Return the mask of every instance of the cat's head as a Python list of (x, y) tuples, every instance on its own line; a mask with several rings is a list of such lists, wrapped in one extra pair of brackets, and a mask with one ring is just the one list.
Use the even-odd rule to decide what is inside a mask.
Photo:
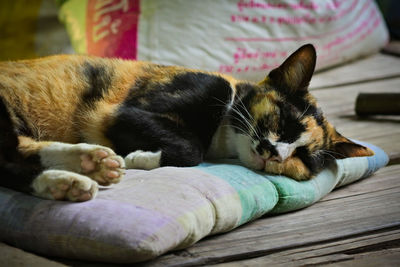
[(313, 46), (309, 44), (301, 47), (295, 52), (279, 67), (271, 71), (263, 81), (257, 84), (240, 82), (236, 84), (237, 99), (231, 110), (231, 122), (234, 128), (238, 154), (242, 162), (249, 167), (256, 169), (264, 169), (268, 172), (288, 175), (298, 180), (306, 180), (318, 173), (327, 163), (333, 159), (374, 155), (371, 150), (353, 142), (339, 134), (335, 129), (325, 118), (315, 99), (308, 91), (308, 86), (314, 71), (316, 60), (316, 52)]

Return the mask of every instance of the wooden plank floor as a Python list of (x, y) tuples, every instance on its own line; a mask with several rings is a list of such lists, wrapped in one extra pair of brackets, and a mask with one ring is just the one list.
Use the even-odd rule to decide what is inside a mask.
[[(338, 131), (348, 137), (372, 143), (381, 147), (391, 156), (393, 165), (381, 169), (374, 176), (336, 190), (311, 207), (298, 211), (282, 215), (264, 217), (225, 234), (206, 238), (189, 248), (167, 254), (147, 263), (137, 266), (186, 266), (209, 265), (232, 266), (290, 266), (313, 265), (358, 266), (400, 266), (400, 166), (394, 163), (399, 163), (400, 147), (400, 116), (376, 116), (365, 118), (358, 118), (354, 111), (354, 105), (357, 94), (361, 92), (400, 92), (400, 57), (379, 54), (334, 69), (316, 74), (311, 84), (312, 91), (329, 120), (337, 127)], [(103, 265), (60, 260), (65, 264), (76, 266), (111, 266), (107, 264)], [(32, 255), (16, 249), (13, 254), (25, 256), (28, 261)], [(0, 246), (0, 253), (6, 251)], [(51, 266), (52, 262), (47, 262), (47, 266)]]
[(310, 89), (319, 89), (336, 87), (344, 85), (364, 83), (372, 81), (383, 80), (393, 78), (400, 78), (400, 69), (398, 68), (399, 60), (397, 57), (383, 54), (377, 54), (370, 57), (360, 59), (351, 63), (347, 63), (341, 66), (339, 66), (327, 71), (323, 71), (315, 74), (310, 83)]

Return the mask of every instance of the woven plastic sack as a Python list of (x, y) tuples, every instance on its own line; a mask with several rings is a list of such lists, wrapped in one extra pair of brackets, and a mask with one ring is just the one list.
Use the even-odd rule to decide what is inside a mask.
[(75, 49), (79, 53), (110, 57), (118, 57), (150, 61), (165, 64), (171, 64), (227, 73), (239, 78), (254, 80), (260, 80), (273, 68), (282, 63), (285, 58), (302, 44), (312, 43), (316, 46), (318, 57), (317, 68), (325, 68), (376, 52), (388, 41), (387, 30), (381, 15), (373, 0), (325, 0), (295, 1), (291, 0), (279, 1), (245, 0), (204, 0), (200, 1), (190, 0), (106, 0), (64, 0), (60, 12), (60, 18), (66, 25)]

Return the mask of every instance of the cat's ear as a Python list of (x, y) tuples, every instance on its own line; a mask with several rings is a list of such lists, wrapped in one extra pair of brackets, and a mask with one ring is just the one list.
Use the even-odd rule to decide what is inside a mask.
[(332, 151), (331, 155), (335, 157), (337, 159), (341, 159), (351, 157), (359, 157), (370, 156), (374, 155), (374, 152), (370, 149), (369, 148), (356, 143), (355, 143), (336, 132), (336, 135), (332, 141), (332, 146), (329, 151)]
[(316, 63), (316, 51), (313, 45), (308, 44), (301, 47), (287, 58), (283, 63), (283, 64), (269, 73), (268, 78), (269, 82), (277, 89), (288, 93), (303, 92), (307, 92), (309, 83), (314, 72), (315, 67)]

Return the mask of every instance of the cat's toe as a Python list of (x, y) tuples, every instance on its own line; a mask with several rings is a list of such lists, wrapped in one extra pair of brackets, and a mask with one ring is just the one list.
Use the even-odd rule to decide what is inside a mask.
[(100, 147), (102, 148), (96, 148), (92, 150), (90, 150), (80, 155), (81, 163), (81, 169), (82, 173), (87, 174), (89, 174), (98, 170), (98, 165), (101, 164), (101, 161), (106, 158), (112, 156), (116, 155), (115, 154), (112, 150), (105, 147)]
[(112, 183), (117, 183), (121, 180), (125, 173), (125, 163), (122, 157), (115, 155), (111, 156), (109, 156), (101, 160), (100, 170), (99, 171), (96, 175), (97, 179), (98, 179), (100, 184), (103, 185), (108, 185)]
[(96, 168), (96, 162), (92, 160), (94, 159), (88, 154), (83, 154), (80, 156), (81, 162), (81, 169), (82, 173), (89, 173), (95, 170)]
[(118, 183), (124, 175), (125, 162), (122, 157), (116, 155), (111, 149), (105, 148), (100, 148), (85, 154), (81, 154), (81, 166), (82, 172), (90, 177), (96, 181), (101, 185), (109, 185), (113, 183)]
[(98, 191), (98, 186), (96, 182), (85, 176), (75, 173), (67, 171), (57, 170), (48, 170), (39, 175), (34, 181), (32, 185), (35, 195), (43, 198), (50, 199), (58, 200), (81, 201), (86, 201), (94, 198)]

